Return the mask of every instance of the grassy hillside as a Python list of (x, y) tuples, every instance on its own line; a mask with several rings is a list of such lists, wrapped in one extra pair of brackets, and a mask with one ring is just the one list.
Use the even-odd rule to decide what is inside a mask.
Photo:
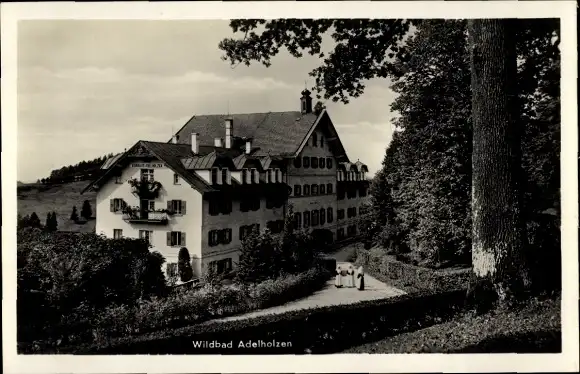
[(77, 224), (69, 219), (73, 206), (77, 206), (77, 211), (80, 215), (81, 208), (84, 200), (88, 200), (93, 210), (93, 219), (95, 217), (96, 192), (87, 192), (81, 196), (80, 192), (91, 182), (87, 181), (69, 183), (50, 186), (45, 186), (33, 184), (27, 185), (18, 185), (17, 200), (17, 213), (23, 216), (36, 212), (42, 223), (44, 224), (48, 212), (56, 212), (58, 224), (58, 230), (66, 231), (93, 232), (95, 229), (95, 219), (91, 220), (83, 224)]

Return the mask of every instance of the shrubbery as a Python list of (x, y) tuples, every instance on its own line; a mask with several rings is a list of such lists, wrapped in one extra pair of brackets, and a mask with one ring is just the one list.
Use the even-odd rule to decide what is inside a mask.
[[(360, 344), (386, 336), (419, 329), (451, 319), (464, 308), (465, 290), (454, 290), (434, 294), (430, 292), (421, 292), (384, 299), (312, 309), (300, 310), (277, 314), (264, 315), (253, 318), (228, 321), (217, 321), (169, 330), (164, 330), (140, 336), (115, 339), (108, 344), (74, 347), (60, 353), (136, 354), (248, 354), (247, 350), (237, 348), (238, 341), (291, 342), (291, 347), (268, 347), (252, 349), (253, 354), (273, 353), (278, 354), (330, 353), (337, 352), (353, 345)], [(214, 341), (234, 341), (233, 349), (194, 348), (191, 341)]]
[(288, 302), (311, 294), (313, 290), (321, 289), (328, 280), (330, 273), (324, 269), (316, 267), (300, 274), (283, 276), (279, 278), (249, 285), (239, 284), (224, 286), (217, 286), (206, 284), (202, 289), (186, 290), (173, 294), (165, 298), (153, 298), (149, 300), (140, 300), (135, 307), (129, 307), (125, 305), (107, 307), (96, 315), (92, 323), (92, 330), (95, 341), (99, 344), (106, 344), (110, 338), (128, 335), (134, 335), (162, 329), (170, 329), (198, 323), (213, 319), (270, 307)]
[(292, 206), (289, 206), (285, 220), (283, 232), (279, 235), (273, 235), (268, 229), (261, 233), (256, 230), (252, 231), (242, 242), (240, 258), (237, 267), (237, 279), (243, 282), (259, 282), (269, 279), (274, 279), (285, 274), (296, 274), (310, 269), (317, 263), (319, 256), (318, 241), (310, 235), (294, 230)]
[(139, 239), (110, 239), (91, 233), (77, 233), (49, 232), (31, 228), (18, 229), (17, 236), (18, 282), (17, 306), (18, 342), (30, 342), (37, 340), (82, 339), (78, 334), (85, 332), (95, 314), (112, 303), (135, 305), (137, 301), (164, 294), (166, 290), (164, 277), (160, 268), (165, 259), (157, 252), (150, 253), (148, 243)]

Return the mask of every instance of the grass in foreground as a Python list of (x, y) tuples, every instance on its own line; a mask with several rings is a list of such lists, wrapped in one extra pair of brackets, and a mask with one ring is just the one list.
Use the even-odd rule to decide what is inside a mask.
[(440, 324), (412, 332), (398, 335), (379, 341), (350, 348), (341, 353), (542, 353), (552, 353), (561, 352), (561, 301), (559, 297), (557, 299), (531, 300), (528, 305), (511, 310), (495, 310), (477, 317), (471, 312), (464, 313), (450, 322)]

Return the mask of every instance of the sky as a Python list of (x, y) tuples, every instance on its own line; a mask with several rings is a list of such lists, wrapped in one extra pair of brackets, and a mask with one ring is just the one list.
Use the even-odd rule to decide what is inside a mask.
[[(48, 176), (51, 170), (108, 154), (121, 152), (139, 140), (166, 141), (193, 115), (229, 113), (241, 113), (300, 110), (299, 98), (307, 80), (308, 88), (314, 84), (308, 73), (322, 62), (310, 55), (297, 59), (284, 50), (272, 61), (272, 66), (268, 68), (260, 64), (232, 66), (220, 58), (224, 53), (217, 47), (222, 38), (234, 36), (226, 20), (31, 20), (18, 22), (18, 102), (17, 179), (27, 183)], [(329, 101), (325, 103), (351, 161), (360, 160), (368, 165), (370, 174), (378, 170), (392, 134), (390, 104), (395, 97), (386, 79), (376, 79), (368, 82), (365, 94), (346, 105)]]

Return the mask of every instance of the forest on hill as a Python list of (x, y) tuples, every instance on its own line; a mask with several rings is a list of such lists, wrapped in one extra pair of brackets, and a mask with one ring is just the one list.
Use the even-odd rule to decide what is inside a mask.
[(37, 180), (37, 184), (51, 184), (68, 183), (76, 181), (87, 180), (94, 178), (98, 174), (103, 163), (109, 158), (113, 156), (113, 153), (87, 161), (82, 161), (74, 165), (63, 166), (59, 169), (53, 169), (48, 177)]

